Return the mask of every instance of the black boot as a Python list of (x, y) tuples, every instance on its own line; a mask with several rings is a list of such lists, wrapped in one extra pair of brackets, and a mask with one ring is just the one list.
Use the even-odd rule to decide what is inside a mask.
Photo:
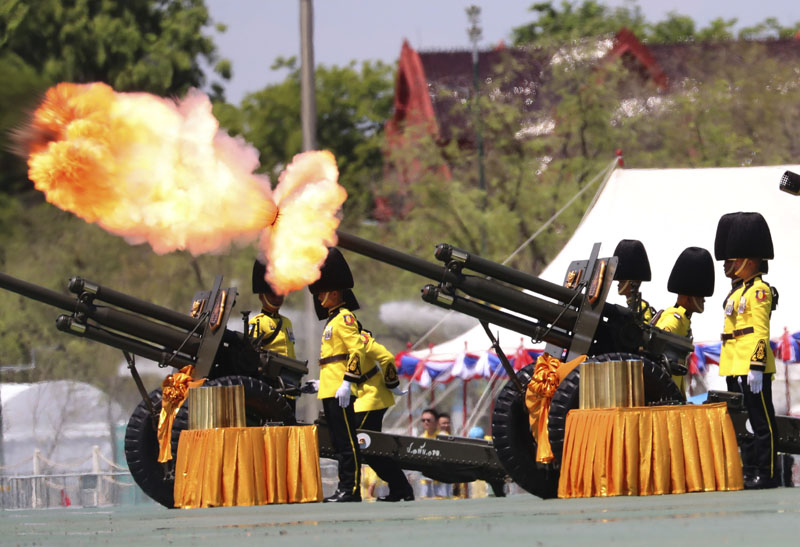
[(361, 502), (362, 500), (360, 494), (353, 494), (343, 491), (337, 490), (334, 494), (328, 497), (323, 500), (325, 502)]
[(776, 488), (781, 486), (777, 477), (770, 477), (765, 474), (756, 474), (752, 479), (745, 481), (744, 485), (745, 489), (763, 489)]
[(415, 499), (413, 491), (407, 491), (407, 492), (403, 494), (398, 494), (391, 492), (387, 495), (378, 497), (376, 501), (385, 502), (412, 501)]

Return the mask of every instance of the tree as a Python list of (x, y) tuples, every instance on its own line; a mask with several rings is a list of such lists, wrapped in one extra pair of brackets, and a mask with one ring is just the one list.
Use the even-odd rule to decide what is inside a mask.
[[(529, 10), (537, 14), (534, 21), (512, 29), (514, 45), (534, 44), (541, 45), (561, 44), (583, 38), (607, 36), (615, 34), (624, 27), (630, 29), (642, 42), (667, 43), (698, 41), (715, 41), (730, 40), (734, 39), (733, 28), (738, 20), (718, 18), (711, 21), (707, 27), (698, 29), (692, 18), (673, 11), (663, 20), (653, 23), (646, 21), (639, 6), (632, 0), (624, 6), (610, 8), (592, 0), (562, 0), (559, 7), (550, 1), (533, 4)], [(800, 28), (800, 22), (784, 28), (775, 17), (770, 17), (753, 26), (742, 28), (737, 35), (741, 40), (789, 38), (795, 35)]]
[[(213, 40), (202, 31), (211, 24), (204, 0), (132, 0), (124, 2), (109, 2), (101, 0), (43, 0), (33, 3), (20, 0), (4, 0), (0, 9), (0, 81), (4, 82), (0, 95), (0, 190), (13, 193), (29, 190), (24, 161), (10, 153), (9, 131), (21, 125), (47, 87), (61, 81), (84, 82), (103, 81), (118, 91), (144, 91), (160, 95), (183, 95), (191, 87), (202, 87), (207, 79), (202, 68), (203, 63), (210, 65), (221, 79), (229, 79), (231, 74), (230, 61), (218, 58)], [(216, 80), (211, 86), (217, 99), (222, 99), (222, 87)], [(217, 25), (217, 31), (224, 31), (224, 26)]]
[(20, 0), (6, 0), (0, 13), (0, 46), (2, 53), (13, 53), (40, 73), (50, 83), (62, 81), (84, 82), (104, 81), (118, 91), (145, 91), (159, 95), (184, 94), (189, 87), (202, 87), (206, 78), (200, 63), (203, 58), (223, 78), (230, 78), (230, 63), (218, 59), (214, 42), (202, 30), (211, 23), (203, 0), (132, 0), (125, 2), (109, 2), (101, 0), (42, 0), (34, 4)]
[[(371, 208), (371, 185), (382, 173), (382, 145), (383, 123), (390, 116), (393, 97), (393, 87), (390, 67), (380, 62), (364, 62), (358, 71), (354, 61), (347, 66), (317, 67), (315, 73), (317, 116), (317, 148), (331, 150), (336, 157), (340, 173), (339, 180), (349, 193), (345, 208), (345, 216), (363, 217)], [(277, 60), (272, 69), (288, 68), (291, 72), (284, 81), (246, 96), (239, 107), (227, 104), (215, 104), (215, 112), (222, 126), (231, 132), (242, 136), (259, 150), (263, 170), (268, 173), (275, 184), (277, 176), (296, 154), (302, 151), (302, 136), (300, 122), (300, 75), (295, 58)]]
[(626, 27), (639, 36), (645, 32), (646, 24), (640, 7), (635, 4), (614, 8), (610, 8), (593, 0), (584, 0), (582, 4), (563, 0), (558, 8), (552, 1), (535, 3), (529, 9), (536, 14), (536, 20), (512, 29), (513, 45), (534, 44), (563, 44), (579, 38), (593, 37), (617, 33), (622, 27)]

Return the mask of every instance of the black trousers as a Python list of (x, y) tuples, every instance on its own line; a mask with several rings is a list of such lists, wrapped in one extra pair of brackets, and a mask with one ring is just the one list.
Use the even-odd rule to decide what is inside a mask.
[(347, 408), (340, 407), (338, 401), (335, 397), (322, 399), (322, 405), (328, 426), (330, 438), (335, 452), (335, 458), (338, 463), (338, 473), (339, 481), (337, 490), (356, 495), (360, 495), (360, 454), (358, 442), (356, 435), (356, 420), (353, 408), (353, 398)]
[[(757, 394), (752, 393), (747, 382), (747, 376), (726, 376), (728, 391), (741, 392), (744, 396), (744, 402), (754, 437), (741, 443), (741, 451), (745, 478), (751, 478), (757, 474), (764, 477), (776, 477), (776, 447), (777, 431), (775, 413), (772, 398), (772, 374), (763, 374), (762, 391)], [(738, 378), (742, 380), (740, 385)]]
[[(401, 468), (395, 461), (390, 458), (381, 456), (368, 456), (364, 455), (364, 460), (375, 472), (381, 479), (387, 483), (391, 494), (399, 496), (404, 496), (409, 493), (413, 493), (413, 489), (409, 483), (405, 474)], [(355, 413), (358, 428), (378, 432), (382, 431), (382, 425), (383, 417), (387, 409), (362, 412)]]

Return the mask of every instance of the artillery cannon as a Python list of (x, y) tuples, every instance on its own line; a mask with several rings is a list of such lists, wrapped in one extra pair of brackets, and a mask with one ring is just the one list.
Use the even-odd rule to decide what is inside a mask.
[[(571, 262), (561, 286), (480, 257), (446, 244), (437, 245), (434, 255), (443, 265), (435, 264), (340, 231), (337, 246), (437, 281), (422, 288), (422, 299), (428, 303), (475, 317), (483, 326), (509, 376), (495, 403), (492, 419), (492, 433), (498, 459), (514, 482), (537, 496), (547, 498), (556, 496), (567, 413), (579, 405), (580, 366), (563, 379), (552, 399), (549, 414), (548, 433), (555, 460), (548, 464), (536, 463), (536, 443), (530, 431), (529, 418), (524, 402), (525, 392), (533, 374), (533, 363), (515, 373), (489, 328), (489, 323), (510, 329), (547, 344), (544, 351), (565, 361), (586, 354), (594, 361), (642, 360), (645, 404), (685, 404), (685, 397), (670, 376), (687, 374), (687, 360), (694, 348), (690, 339), (663, 331), (644, 322), (639, 314), (627, 308), (606, 302), (617, 264), (617, 257), (599, 258), (600, 244), (595, 244), (588, 260)], [(777, 450), (788, 453), (800, 453), (800, 419), (779, 415)], [(739, 440), (752, 435), (745, 428), (747, 416), (739, 396), (725, 392), (712, 392), (710, 400), (727, 400)], [(467, 274), (468, 269), (487, 277)]]
[[(174, 462), (158, 463), (158, 443), (156, 429), (161, 408), (161, 388), (148, 393), (136, 368), (135, 355), (154, 360), (167, 370), (194, 364), (194, 376), (207, 378), (206, 385), (244, 385), (247, 425), (269, 423), (295, 424), (294, 412), (283, 395), (299, 393), (301, 377), (307, 373), (306, 363), (267, 351), (258, 351), (247, 335), (248, 312), (243, 312), (244, 334), (225, 328), (237, 297), (236, 287), (222, 288), (222, 276), (217, 276), (212, 290), (195, 294), (189, 314), (182, 314), (77, 277), (69, 279), (68, 288), (72, 296), (61, 293), (0, 273), (0, 287), (66, 311), (55, 320), (57, 328), (66, 333), (95, 341), (122, 350), (132, 376), (143, 399), (131, 415), (125, 434), (125, 454), (133, 478), (146, 494), (168, 507), (173, 507), (173, 476)], [(188, 427), (188, 411), (185, 404), (176, 417), (172, 431), (172, 447), (175, 454), (180, 431)]]

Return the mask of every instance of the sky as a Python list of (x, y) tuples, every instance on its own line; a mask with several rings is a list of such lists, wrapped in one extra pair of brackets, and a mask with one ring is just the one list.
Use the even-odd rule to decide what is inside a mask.
[[(314, 54), (316, 64), (343, 66), (352, 61), (380, 60), (391, 64), (396, 63), (404, 38), (417, 50), (468, 48), (466, 7), (473, 4), (482, 7), (483, 47), (490, 47), (503, 40), (509, 44), (511, 28), (533, 21), (533, 15), (528, 9), (537, 0), (315, 0), (314, 5)], [(269, 68), (277, 57), (299, 56), (299, 0), (206, 0), (212, 19), (227, 26), (227, 33), (213, 33), (220, 54), (233, 62), (233, 79), (225, 85), (227, 101), (238, 104), (245, 95), (286, 77), (286, 71), (274, 71)], [(774, 16), (786, 27), (800, 20), (800, 0), (638, 0), (647, 21), (660, 21), (671, 11), (692, 17), (700, 29), (719, 16), (738, 19), (737, 27), (752, 25)], [(608, 6), (623, 6), (626, 0), (606, 0)]]

